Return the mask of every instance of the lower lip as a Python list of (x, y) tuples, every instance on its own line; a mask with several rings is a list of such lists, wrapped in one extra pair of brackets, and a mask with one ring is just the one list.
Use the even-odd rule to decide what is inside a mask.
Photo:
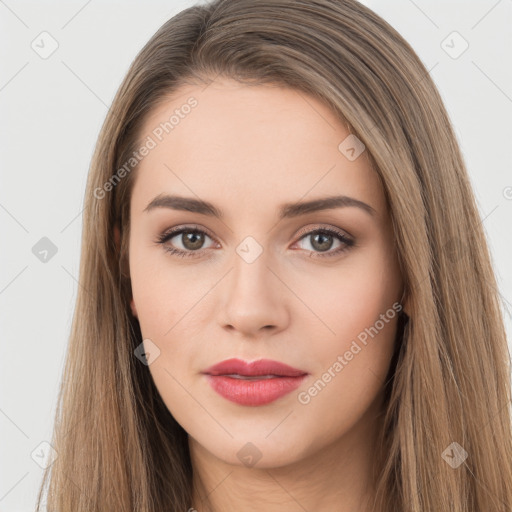
[(220, 376), (214, 376), (207, 374), (206, 376), (209, 383), (215, 391), (226, 399), (241, 405), (252, 406), (257, 406), (270, 403), (298, 388), (307, 375), (303, 375), (298, 377), (279, 377), (254, 380), (239, 379), (222, 375)]

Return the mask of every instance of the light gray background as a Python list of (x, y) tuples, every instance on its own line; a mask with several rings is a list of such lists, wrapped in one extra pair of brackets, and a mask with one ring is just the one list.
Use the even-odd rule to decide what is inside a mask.
[[(0, 512), (32, 511), (43, 471), (30, 456), (42, 441), (50, 440), (58, 390), (77, 289), (83, 198), (88, 167), (97, 135), (113, 96), (136, 53), (165, 21), (195, 1), (91, 1), (31, 2), (0, 0), (0, 162), (1, 166), (0, 221), (3, 242), (0, 257), (0, 311), (2, 326), (0, 353), (1, 390), (0, 401)], [(409, 0), (381, 1), (363, 1), (392, 25), (408, 40), (430, 71), (443, 97), (465, 157), (493, 257), (503, 299), (507, 302), (506, 324), (510, 344), (512, 300), (512, 230), (512, 174), (511, 169), (512, 115), (512, 0), (445, 1)], [(44, 60), (30, 46), (46, 30), (58, 43), (57, 51)], [(43, 237), (50, 238), (58, 252), (44, 264), (32, 253), (32, 247)], [(462, 49), (463, 40), (450, 34), (456, 30), (470, 47), (457, 58), (451, 58)]]

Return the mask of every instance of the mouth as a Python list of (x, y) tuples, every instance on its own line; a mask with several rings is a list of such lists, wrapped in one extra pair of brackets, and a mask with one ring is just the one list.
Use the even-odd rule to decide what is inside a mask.
[(228, 375), (224, 375), (224, 376), (237, 379), (248, 380), (259, 380), (264, 379), (279, 378), (283, 378), (283, 376), (275, 375), (255, 375), (251, 376), (247, 375), (231, 374), (226, 374)]
[(202, 372), (213, 390), (226, 399), (239, 405), (252, 406), (258, 406), (270, 403), (286, 395), (301, 385), (308, 373), (280, 362), (264, 359), (251, 362), (246, 362), (239, 359), (229, 359), (213, 366)]
[(304, 371), (293, 367), (281, 362), (267, 359), (262, 359), (250, 362), (235, 358), (226, 360), (222, 361), (206, 369), (203, 373), (215, 376), (223, 375), (228, 376), (233, 376), (250, 377), (254, 376), (261, 377), (297, 377), (308, 373)]

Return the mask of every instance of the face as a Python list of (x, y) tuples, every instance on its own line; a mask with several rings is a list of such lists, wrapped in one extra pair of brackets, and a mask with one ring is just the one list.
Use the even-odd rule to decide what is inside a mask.
[[(378, 405), (393, 351), (402, 285), (383, 189), (363, 149), (361, 154), (350, 133), (325, 104), (301, 92), (277, 86), (248, 86), (223, 78), (206, 87), (186, 85), (151, 113), (143, 125), (141, 143), (150, 147), (137, 170), (130, 206), (129, 264), (133, 295), (132, 312), (138, 317), (149, 362), (148, 368), (168, 409), (200, 449), (225, 462), (241, 466), (246, 454), (260, 458), (258, 467), (274, 467), (301, 460), (338, 441), (363, 422)], [(215, 364), (235, 358), (247, 363), (264, 359), (282, 363), (299, 371), (295, 374), (271, 364), (259, 369), (259, 379), (241, 365), (205, 374)], [(319, 210), (316, 201), (337, 196), (346, 197)], [(314, 201), (308, 209), (283, 206)], [(198, 207), (197, 201), (208, 202), (210, 207)], [(188, 199), (173, 201), (167, 195)]]

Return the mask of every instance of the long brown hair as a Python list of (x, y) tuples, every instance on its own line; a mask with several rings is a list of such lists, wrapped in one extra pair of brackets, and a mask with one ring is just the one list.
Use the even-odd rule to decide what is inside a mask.
[[(512, 510), (512, 426), (510, 406), (510, 362), (499, 294), (485, 237), (463, 159), (444, 105), (428, 72), (409, 44), (385, 21), (355, 0), (219, 0), (185, 9), (164, 24), (137, 55), (117, 93), (101, 130), (89, 173), (85, 198), (79, 288), (52, 439), (58, 457), (43, 475), (37, 508), (46, 485), (48, 510), (62, 512), (108, 511), (186, 511), (191, 507), (192, 471), (186, 433), (164, 405), (146, 367), (133, 354), (142, 339), (140, 326), (129, 310), (131, 292), (127, 259), (130, 195), (137, 167), (125, 168), (141, 141), (140, 127), (151, 111), (184, 83), (209, 83), (220, 74), (247, 83), (278, 83), (323, 100), (365, 145), (372, 165), (383, 185), (393, 225), (408, 307), (408, 322), (397, 338), (397, 354), (387, 386), (388, 393), (376, 463), (377, 493), (375, 512), (432, 511), (472, 512)], [(121, 232), (121, 245), (115, 236), (115, 225)]]

